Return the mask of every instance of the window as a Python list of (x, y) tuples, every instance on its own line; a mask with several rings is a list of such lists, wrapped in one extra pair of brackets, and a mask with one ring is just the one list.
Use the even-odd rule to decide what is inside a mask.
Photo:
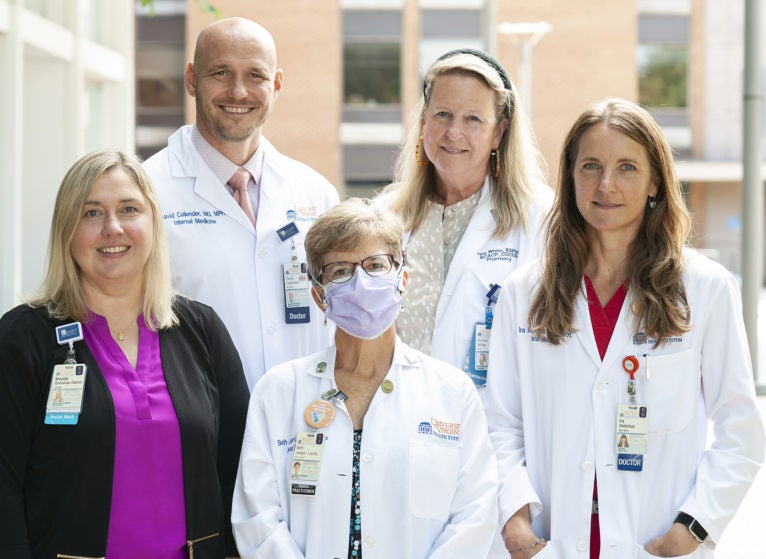
[[(185, 54), (184, 50), (185, 36), (185, 14), (171, 11), (166, 14), (157, 14), (152, 17), (136, 14), (136, 137), (137, 149), (142, 157), (147, 158), (167, 144), (167, 138), (180, 126), (184, 123), (184, 104), (186, 94), (184, 84)], [(158, 7), (170, 4), (158, 2)]]
[(689, 15), (683, 15), (656, 13), (644, 13), (639, 16), (639, 45), (637, 51), (637, 64), (639, 72), (639, 102), (648, 106), (671, 108), (685, 108), (687, 104), (687, 83), (689, 24)]
[(373, 108), (379, 105), (398, 105), (400, 101), (400, 74), (401, 10), (343, 10), (343, 71), (344, 105), (361, 108)]
[(639, 103), (646, 106), (663, 130), (676, 154), (686, 156), (691, 152), (692, 144), (691, 128), (689, 124), (688, 95), (688, 72), (690, 23), (688, 13), (670, 10), (665, 12), (640, 13), (639, 18), (639, 43), (636, 56), (638, 72)]
[(685, 45), (640, 45), (638, 51), (639, 85), (639, 102), (647, 106), (683, 108), (687, 106), (687, 80), (688, 50)]
[(382, 43), (346, 43), (344, 47), (344, 103), (351, 105), (357, 105), (400, 104), (400, 44)]

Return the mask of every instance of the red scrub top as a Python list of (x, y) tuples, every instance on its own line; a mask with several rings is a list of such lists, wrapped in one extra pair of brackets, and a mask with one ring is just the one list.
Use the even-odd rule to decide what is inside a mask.
[[(621, 285), (606, 305), (602, 307), (591, 281), (588, 277), (584, 276), (590, 316), (594, 335), (600, 357), (603, 360), (628, 290), (628, 281)], [(597, 514), (592, 514), (591, 518), (590, 559), (598, 559), (600, 552), (600, 528)], [(597, 502), (597, 481), (594, 477), (593, 499)]]

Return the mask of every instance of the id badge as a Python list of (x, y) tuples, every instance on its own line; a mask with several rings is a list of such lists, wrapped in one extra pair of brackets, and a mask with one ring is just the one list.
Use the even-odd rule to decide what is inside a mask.
[(81, 413), (87, 368), (85, 364), (75, 363), (67, 363), (54, 366), (46, 407), (45, 424), (56, 425), (77, 425)]
[(474, 327), (474, 331), (464, 369), (476, 386), (479, 387), (486, 385), (486, 381), (489, 355), (489, 348), (491, 329), (487, 327), (486, 322), (477, 322)]
[(618, 470), (631, 471), (642, 471), (643, 465), (643, 457), (647, 452), (648, 428), (648, 410), (646, 406), (631, 404), (622, 404), (617, 406), (616, 440), (617, 464)]
[(295, 495), (316, 496), (318, 478), (324, 447), (325, 437), (323, 432), (302, 432), (297, 435), (290, 474), (291, 494)]
[(288, 263), (282, 265), (283, 275), (284, 298), (285, 312), (285, 322), (288, 324), (301, 324), (310, 322), (310, 288), (307, 270), (307, 265), (304, 261), (303, 263)]

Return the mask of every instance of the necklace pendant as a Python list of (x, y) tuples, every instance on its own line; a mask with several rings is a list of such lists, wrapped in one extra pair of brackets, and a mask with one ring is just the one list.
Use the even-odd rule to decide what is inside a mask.
[(124, 341), (125, 339), (125, 337), (123, 333), (119, 332), (117, 332), (115, 338), (116, 336), (117, 341)]

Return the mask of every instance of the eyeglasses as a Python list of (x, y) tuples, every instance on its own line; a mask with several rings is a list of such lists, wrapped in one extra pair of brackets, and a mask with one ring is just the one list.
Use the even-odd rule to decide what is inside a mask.
[(329, 263), (321, 268), (321, 276), (326, 281), (337, 284), (347, 282), (353, 277), (356, 266), (360, 266), (365, 273), (373, 277), (386, 275), (394, 268), (399, 266), (399, 262), (396, 262), (391, 254), (379, 254), (370, 256), (358, 262), (348, 262), (344, 261)]

